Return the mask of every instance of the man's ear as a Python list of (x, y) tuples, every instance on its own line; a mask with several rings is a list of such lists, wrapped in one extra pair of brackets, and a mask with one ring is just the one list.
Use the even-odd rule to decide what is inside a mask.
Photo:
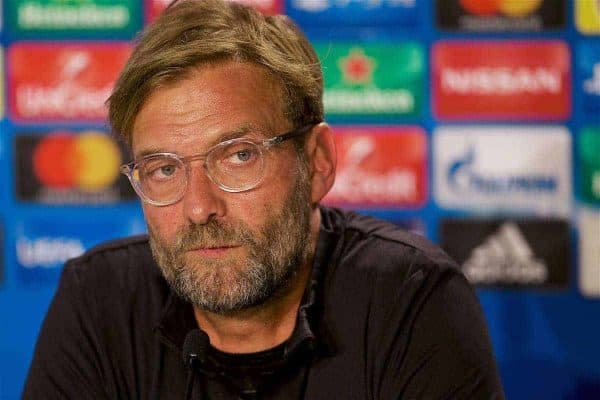
[(329, 191), (334, 184), (337, 159), (337, 155), (331, 127), (326, 123), (322, 122), (314, 127), (306, 142), (306, 149), (309, 165), (311, 184), (311, 200), (312, 204), (318, 204), (321, 200)]

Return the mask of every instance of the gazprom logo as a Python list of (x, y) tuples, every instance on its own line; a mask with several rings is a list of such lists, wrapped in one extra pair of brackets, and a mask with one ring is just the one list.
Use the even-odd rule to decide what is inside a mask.
[(475, 161), (476, 153), (474, 148), (470, 147), (466, 154), (462, 157), (449, 164), (447, 175), (447, 180), (453, 191), (460, 193), (476, 192), (489, 195), (519, 193), (552, 193), (557, 191), (559, 183), (557, 177), (550, 175), (527, 174), (515, 175), (498, 175), (477, 171), (475, 167)]
[(571, 209), (572, 189), (571, 134), (565, 126), (456, 126), (438, 127), (433, 133), (433, 147), (434, 195), (437, 202), (442, 208), (469, 210), (481, 212), (512, 211), (526, 212), (536, 215), (563, 217), (569, 215)]

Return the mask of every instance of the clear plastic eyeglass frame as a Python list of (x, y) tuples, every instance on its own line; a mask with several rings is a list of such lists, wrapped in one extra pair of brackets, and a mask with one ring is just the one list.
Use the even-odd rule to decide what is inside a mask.
[[(127, 176), (136, 193), (144, 202), (156, 206), (167, 206), (177, 202), (183, 198), (188, 185), (191, 169), (191, 161), (204, 159), (203, 167), (209, 179), (223, 191), (234, 193), (250, 190), (259, 185), (264, 176), (264, 166), (265, 158), (263, 152), (285, 141), (302, 135), (310, 131), (318, 123), (312, 123), (268, 139), (258, 140), (243, 138), (232, 139), (217, 144), (204, 153), (182, 157), (176, 154), (167, 152), (150, 154), (121, 166), (119, 171)], [(251, 167), (247, 167), (245, 159), (239, 162), (242, 167), (231, 168), (231, 172), (217, 165), (218, 160), (229, 157), (246, 156), (255, 154)], [(152, 174), (166, 172), (166, 177), (158, 179), (154, 179), (156, 183), (146, 183), (143, 178)]]

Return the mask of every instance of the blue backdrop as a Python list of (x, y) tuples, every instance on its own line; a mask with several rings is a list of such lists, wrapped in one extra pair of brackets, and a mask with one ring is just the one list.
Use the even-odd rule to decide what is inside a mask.
[[(600, 399), (600, 138), (600, 6), (596, 0), (563, 1), (553, 0), (474, 1), (444, 0), (275, 0), (258, 2), (289, 14), (317, 45), (324, 64), (327, 95), (339, 91), (352, 95), (392, 96), (401, 93), (419, 102), (415, 104), (390, 101), (377, 110), (357, 107), (353, 112), (328, 113), (328, 120), (335, 126), (355, 127), (369, 134), (369, 127), (384, 126), (399, 130), (417, 126), (425, 133), (426, 147), (417, 160), (423, 168), (398, 160), (399, 167), (422, 169), (423, 198), (392, 203), (381, 200), (385, 190), (374, 200), (367, 194), (343, 205), (402, 224), (448, 246), (449, 253), (459, 254), (441, 228), (449, 221), (464, 221), (467, 227), (490, 223), (487, 234), (451, 231), (447, 235), (465, 235), (478, 242), (466, 250), (462, 265), (474, 262), (476, 254), (493, 264), (516, 260), (505, 243), (515, 239), (523, 252), (523, 269), (531, 268), (533, 262), (543, 265), (550, 278), (532, 281), (501, 277), (489, 282), (474, 281), (486, 316), (507, 396), (511, 399)], [(21, 105), (18, 93), (29, 90), (26, 85), (77, 91), (87, 84), (99, 86), (112, 76), (78, 71), (93, 67), (95, 56), (76, 58), (71, 64), (78, 87), (64, 89), (59, 80), (69, 76), (54, 71), (60, 60), (41, 61), (33, 52), (47, 44), (116, 44), (129, 40), (148, 20), (160, 1), (95, 1), (96, 7), (52, 22), (52, 10), (68, 14), (72, 9), (90, 7), (88, 1), (5, 1), (1, 34), (3, 106), (0, 130), (0, 399), (19, 398), (40, 324), (54, 292), (64, 260), (104, 240), (144, 232), (145, 226), (138, 202), (115, 176), (105, 182), (102, 174), (90, 166), (90, 178), (66, 176), (59, 163), (85, 159), (93, 163), (95, 153), (114, 155), (119, 146), (106, 144), (88, 132), (108, 132), (103, 119), (83, 108), (74, 116), (44, 108), (34, 116), (32, 103)], [(490, 117), (457, 98), (456, 104), (444, 103), (433, 63), (433, 46), (450, 41), (468, 41), (474, 56), (457, 62), (477, 68), (483, 60), (495, 58), (493, 42), (515, 43), (534, 41), (566, 43), (568, 56), (561, 83), (567, 114), (544, 112), (552, 101), (536, 94), (529, 74), (522, 93), (511, 93), (515, 102), (527, 97), (530, 109), (541, 110), (539, 117), (528, 116), (506, 103), (493, 103), (507, 93), (484, 93), (481, 82), (469, 81), (474, 94), (488, 100), (498, 115)], [(563, 149), (553, 145), (536, 154), (537, 142), (515, 142), (514, 154), (498, 148), (498, 160), (470, 167), (493, 178), (493, 190), (469, 177), (464, 206), (448, 206), (443, 159), (452, 149), (435, 147), (448, 127), (478, 128), (482, 133), (459, 133), (463, 141), (481, 135), (481, 143), (474, 139), (471, 146), (475, 155), (490, 153), (487, 128), (499, 126), (516, 136), (529, 128), (558, 127), (568, 133)], [(531, 221), (562, 220), (558, 243), (537, 240)], [(542, 71), (526, 63), (540, 60), (499, 60), (501, 71)], [(540, 176), (551, 186), (546, 193), (538, 187), (537, 203), (523, 180)], [(389, 172), (394, 165), (395, 152), (370, 155)], [(402, 72), (395, 75), (386, 60), (395, 57), (402, 47), (409, 55), (397, 63)], [(350, 67), (328, 57), (337, 51), (357, 56)], [(88, 24), (90, 14), (106, 11), (106, 24)], [(469, 115), (454, 118), (440, 111), (456, 106)], [(30, 58), (18, 59), (16, 46), (32, 46)], [(515, 236), (500, 228), (513, 220), (521, 232)], [(567, 261), (550, 262), (557, 247)], [(49, 104), (55, 97), (39, 90), (33, 96), (48, 96), (44, 101)], [(378, 55), (372, 48), (383, 45), (392, 50)], [(358, 166), (367, 172), (385, 174), (374, 167)], [(88, 134), (90, 147), (77, 139)], [(543, 70), (556, 72), (560, 63)], [(96, 185), (90, 195), (85, 183)], [(31, 7), (45, 10), (42, 18)], [(76, 147), (80, 158), (68, 154)], [(408, 52), (406, 42), (418, 50)], [(414, 72), (417, 80), (404, 79)], [(103, 168), (114, 169), (116, 165), (102, 164)], [(339, 78), (339, 87), (330, 83)]]

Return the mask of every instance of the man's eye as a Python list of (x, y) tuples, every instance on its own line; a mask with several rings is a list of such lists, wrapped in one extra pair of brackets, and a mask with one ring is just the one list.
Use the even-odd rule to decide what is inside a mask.
[(239, 166), (248, 164), (255, 160), (258, 156), (257, 151), (251, 148), (244, 148), (228, 153), (224, 160), (227, 164)]
[(165, 179), (171, 177), (176, 174), (177, 170), (177, 166), (172, 164), (167, 165), (153, 166), (146, 169), (145, 177), (152, 179)]
[(174, 174), (176, 170), (176, 167), (173, 165), (166, 165), (168, 166), (163, 166), (157, 169), (157, 173), (164, 176), (170, 176)]
[(251, 159), (252, 155), (252, 154), (250, 151), (247, 150), (243, 151), (239, 151), (234, 154), (235, 160), (238, 160), (242, 162), (245, 162)]

